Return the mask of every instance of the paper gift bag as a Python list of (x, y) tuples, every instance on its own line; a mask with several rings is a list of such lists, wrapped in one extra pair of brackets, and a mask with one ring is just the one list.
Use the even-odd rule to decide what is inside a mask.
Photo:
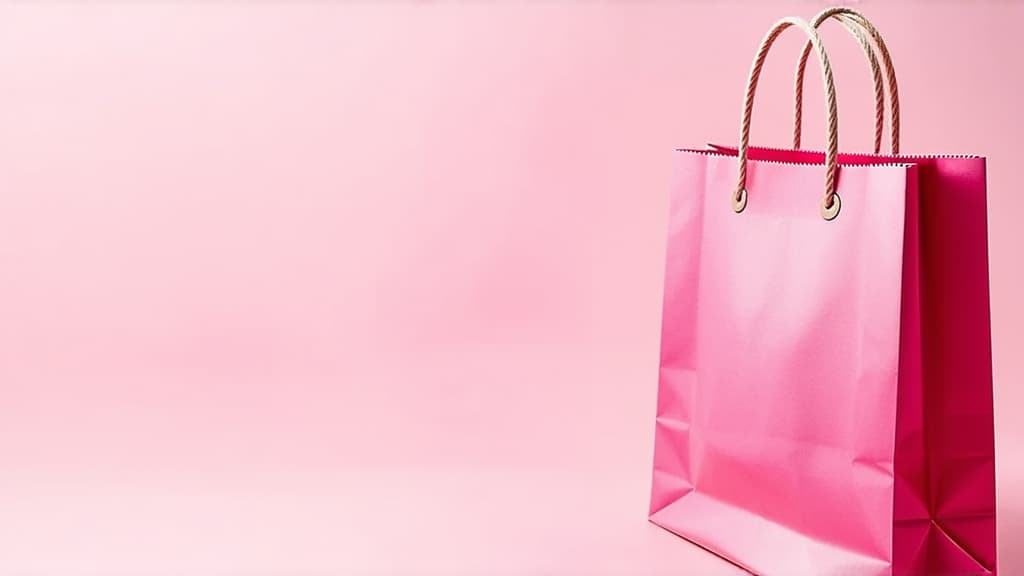
[[(898, 102), (892, 61), (876, 29), (861, 15), (849, 9), (829, 9), (809, 24), (797, 18), (784, 18), (771, 29), (756, 54), (747, 86), (739, 146), (677, 151), (675, 156), (667, 255), (652, 497), (650, 520), (758, 575), (971, 575), (996, 573), (994, 458), (984, 159), (976, 156), (898, 156)], [(802, 29), (819, 59), (825, 88), (828, 136), (826, 152), (799, 151), (799, 121), (792, 151), (749, 146), (753, 102), (762, 66), (775, 39), (788, 28)], [(893, 113), (893, 154), (839, 154), (835, 91), (828, 57), (814, 27), (835, 16), (862, 39), (875, 69), (878, 63), (866, 38), (874, 40), (886, 70)], [(876, 153), (880, 142), (882, 112), (876, 119)], [(876, 94), (882, 94), (880, 76), (876, 71)]]

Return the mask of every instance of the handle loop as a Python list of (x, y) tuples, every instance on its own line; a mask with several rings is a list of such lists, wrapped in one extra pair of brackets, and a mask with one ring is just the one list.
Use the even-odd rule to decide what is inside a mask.
[[(853, 31), (855, 27), (867, 32), (877, 47), (885, 70), (891, 108), (891, 119), (890, 148), (893, 155), (899, 155), (900, 123), (900, 113), (898, 89), (895, 72), (890, 53), (880, 33), (864, 15), (850, 8), (836, 7), (821, 11), (810, 23), (816, 28), (825, 21), (831, 18), (837, 19), (855, 35), (868, 57), (871, 65), (875, 90), (876, 114), (874, 152), (878, 154), (881, 150), (881, 141), (884, 130), (884, 116), (885, 98), (875, 53), (862, 33), (858, 34)], [(813, 45), (808, 41), (804, 47), (797, 66), (794, 95), (794, 122), (793, 147), (798, 150), (801, 145), (803, 90), (803, 82), (808, 58)]]
[(827, 116), (827, 143), (825, 157), (825, 172), (824, 195), (821, 206), (821, 215), (827, 220), (832, 220), (839, 214), (840, 200), (835, 190), (838, 153), (838, 126), (836, 96), (831, 66), (827, 54), (816, 30), (804, 20), (796, 17), (788, 17), (778, 21), (764, 38), (757, 52), (751, 68), (747, 84), (741, 125), (740, 142), (738, 153), (738, 177), (737, 186), (732, 198), (733, 208), (738, 214), (746, 208), (748, 192), (746, 188), (748, 165), (748, 152), (753, 104), (760, 75), (769, 50), (782, 32), (788, 28), (794, 26), (801, 29), (809, 37), (809, 42), (817, 53), (821, 67), (825, 91), (825, 104)]

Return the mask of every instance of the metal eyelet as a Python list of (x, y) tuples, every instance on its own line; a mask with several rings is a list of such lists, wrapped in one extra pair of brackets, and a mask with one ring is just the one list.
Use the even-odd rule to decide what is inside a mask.
[(828, 199), (827, 197), (822, 200), (821, 207), (821, 216), (827, 221), (834, 220), (839, 214), (841, 207), (841, 197), (836, 193), (831, 194), (832, 202), (830, 206), (826, 204)]
[(745, 208), (747, 204), (747, 192), (745, 188), (742, 188), (738, 197), (735, 193), (732, 198), (732, 204), (733, 210), (737, 213), (741, 213)]

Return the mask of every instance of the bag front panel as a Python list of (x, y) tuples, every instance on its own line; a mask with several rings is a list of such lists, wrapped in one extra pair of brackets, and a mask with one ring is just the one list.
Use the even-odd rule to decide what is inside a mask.
[(701, 544), (761, 573), (793, 568), (793, 554), (811, 558), (807, 566), (846, 565), (885, 570), (892, 560), (893, 475), (905, 205), (910, 166), (843, 167), (837, 190), (844, 201), (840, 217), (830, 223), (819, 216), (823, 176), (822, 166), (751, 162), (746, 211), (734, 214), (728, 200), (735, 184), (736, 158), (681, 150), (673, 195), (666, 280), (654, 512), (695, 496), (759, 519), (765, 530), (789, 534), (768, 550), (753, 538), (743, 543), (727, 534), (703, 534)]

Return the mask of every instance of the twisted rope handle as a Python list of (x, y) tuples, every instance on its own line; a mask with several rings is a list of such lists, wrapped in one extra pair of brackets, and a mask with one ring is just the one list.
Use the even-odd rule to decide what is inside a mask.
[[(819, 28), (822, 23), (831, 18), (838, 20), (857, 40), (869, 61), (873, 79), (875, 102), (875, 116), (874, 153), (880, 153), (884, 129), (885, 101), (884, 86), (881, 71), (875, 51), (870, 41), (856, 20), (841, 13), (831, 13), (827, 10), (821, 13), (810, 22), (811, 26)], [(795, 97), (793, 147), (798, 150), (801, 145), (802, 117), (803, 82), (807, 62), (807, 58), (802, 54), (797, 67)], [(805, 45), (805, 54), (809, 56), (810, 43)]]
[(738, 177), (737, 186), (732, 199), (734, 210), (738, 213), (743, 211), (747, 203), (747, 193), (746, 186), (748, 166), (748, 152), (753, 104), (757, 86), (764, 63), (770, 48), (784, 30), (793, 26), (801, 29), (808, 36), (810, 44), (817, 53), (821, 67), (825, 91), (825, 102), (827, 117), (827, 144), (825, 158), (825, 189), (821, 208), (823, 217), (827, 220), (835, 218), (839, 210), (839, 198), (835, 191), (838, 153), (838, 127), (836, 95), (831, 66), (825, 49), (815, 28), (802, 19), (794, 17), (788, 17), (778, 21), (767, 34), (759, 47), (751, 68), (746, 89), (738, 154)]
[[(893, 155), (899, 154), (900, 125), (900, 113), (898, 89), (895, 72), (890, 53), (880, 33), (864, 15), (850, 8), (837, 7), (824, 10), (812, 20), (811, 25), (816, 28), (825, 21), (831, 18), (837, 19), (855, 35), (867, 54), (871, 64), (875, 89), (876, 115), (874, 153), (879, 153), (881, 149), (881, 141), (884, 130), (884, 94), (879, 74), (877, 58), (862, 34), (853, 33), (854, 28), (859, 28), (868, 33), (878, 49), (886, 75), (891, 107), (890, 148)], [(801, 145), (803, 90), (803, 83), (807, 62), (812, 46), (811, 42), (806, 42), (797, 65), (794, 96), (794, 124), (793, 147), (798, 150)]]

